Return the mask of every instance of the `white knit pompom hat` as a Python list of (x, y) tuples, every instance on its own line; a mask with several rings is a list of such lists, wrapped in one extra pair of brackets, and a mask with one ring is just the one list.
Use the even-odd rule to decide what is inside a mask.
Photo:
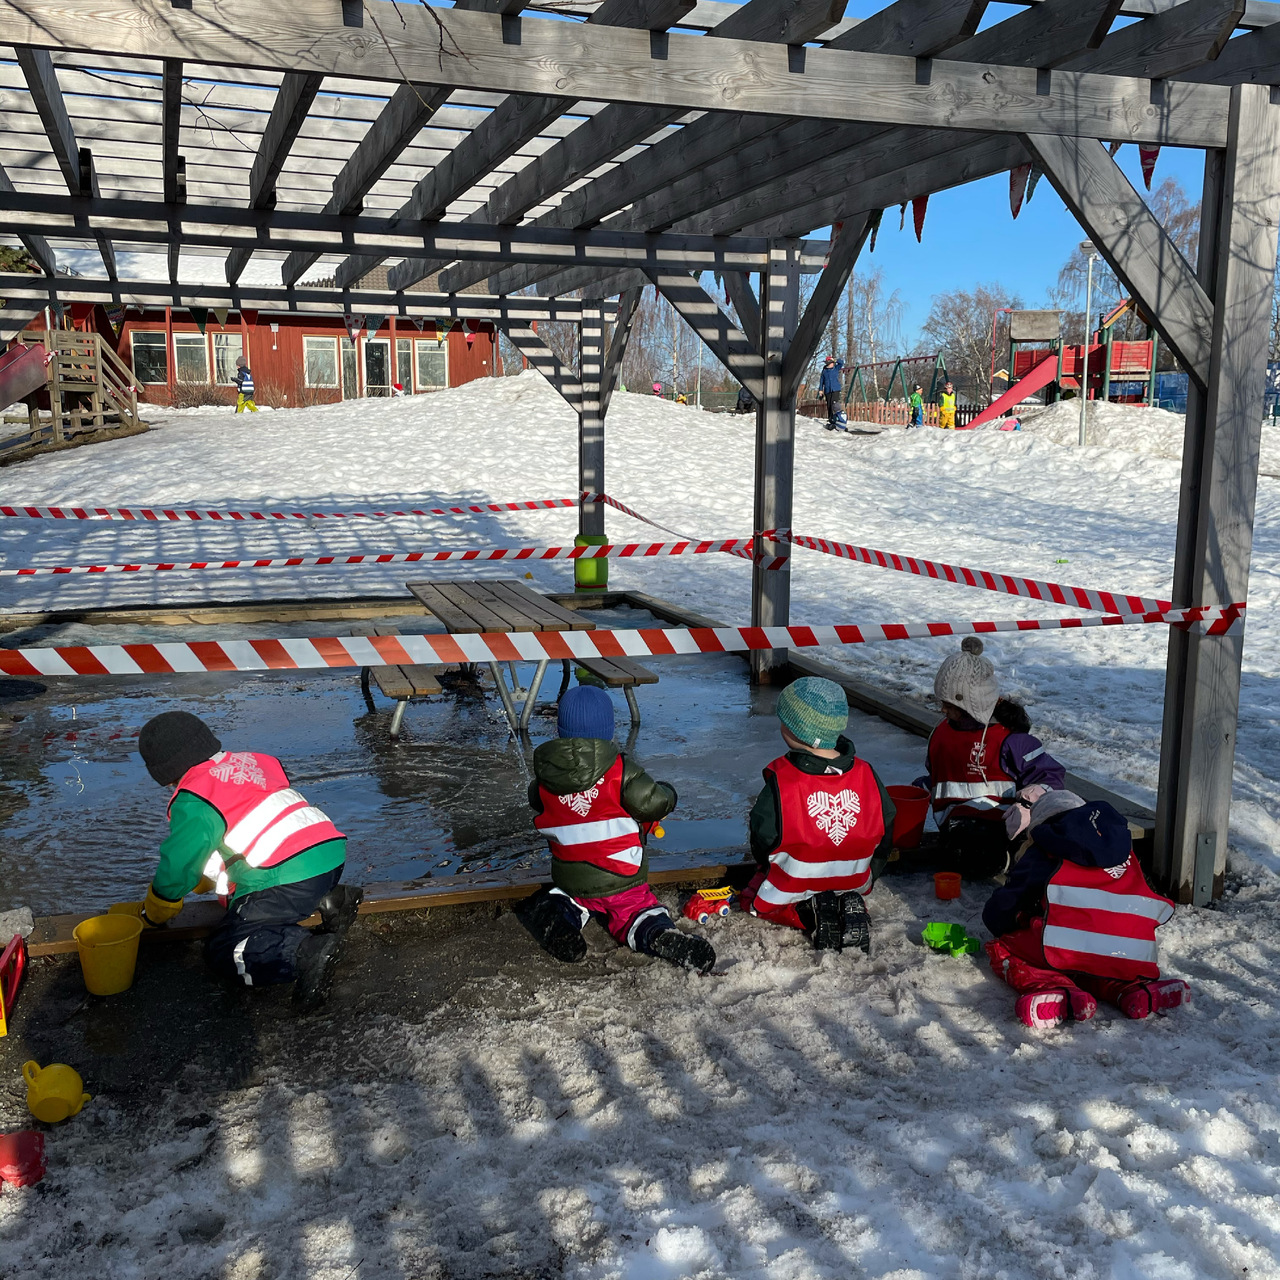
[(934, 691), (936, 699), (957, 706), (983, 725), (989, 723), (999, 697), (998, 684), (992, 663), (982, 656), (983, 644), (976, 636), (968, 636), (962, 641), (961, 652), (952, 655), (943, 662), (935, 676)]

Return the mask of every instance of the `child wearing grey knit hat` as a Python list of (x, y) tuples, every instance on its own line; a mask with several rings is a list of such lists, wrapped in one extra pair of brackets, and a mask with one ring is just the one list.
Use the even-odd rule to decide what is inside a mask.
[(888, 860), (895, 809), (873, 768), (857, 756), (853, 743), (843, 734), (848, 725), (848, 703), (843, 689), (831, 680), (808, 676), (789, 685), (778, 698), (777, 713), (788, 752), (764, 769), (765, 788), (758, 796), (750, 816), (750, 845), (760, 869), (739, 897), (743, 908), (756, 915), (806, 932), (818, 950), (870, 949), (870, 920), (863, 898)]
[(1019, 825), (1011, 819), (1006, 830), (1006, 815), (1028, 788), (1039, 788), (1038, 795), (1065, 787), (1065, 771), (1030, 731), (1030, 721), (1021, 705), (1001, 696), (994, 666), (983, 654), (983, 641), (971, 635), (938, 667), (933, 690), (945, 716), (930, 736), (925, 773), (915, 784), (930, 789), (944, 862), (970, 878), (987, 878), (1007, 870), (1012, 839)]

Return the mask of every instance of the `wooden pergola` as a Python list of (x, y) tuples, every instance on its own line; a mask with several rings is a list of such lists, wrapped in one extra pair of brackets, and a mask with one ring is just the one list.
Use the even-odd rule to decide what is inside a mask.
[[(758, 401), (754, 529), (790, 527), (796, 387), (882, 208), (1029, 163), (1040, 167), (1191, 377), (1173, 594), (1177, 604), (1222, 606), (1246, 600), (1280, 195), (1280, 4), (1240, 0), (1023, 0), (1026, 9), (979, 32), (988, 0), (897, 0), (865, 21), (842, 20), (844, 0), (458, 0), (451, 9), (411, 0), (5, 0), (0, 6), (0, 231), (20, 238), (45, 274), (0, 276), (9, 316), (72, 299), (493, 318), (578, 413), (581, 489), (604, 492), (605, 419), (641, 286), (652, 281)], [(1220, 888), (1225, 862), (1243, 642), (1241, 625), (1225, 636), (1170, 629), (1155, 870), (1182, 900), (1205, 901)], [(1110, 142), (1200, 148), (1205, 154), (1199, 254), (1188, 263), (1107, 152)], [(787, 546), (758, 538), (752, 593), (752, 624), (788, 622), (789, 571), (763, 568)], [(168, 283), (119, 279), (115, 247), (152, 244), (168, 250)], [(582, 326), (578, 368), (563, 366), (533, 328), (538, 319), (566, 319)], [(224, 281), (181, 280), (182, 248), (225, 255)], [(58, 273), (61, 246), (92, 247), (104, 266), (100, 279)], [(281, 261), (279, 285), (241, 283), (253, 256)], [(727, 315), (699, 281), (706, 270), (722, 278), (736, 318)], [(582, 533), (603, 534), (604, 507), (583, 508)], [(754, 655), (757, 679), (786, 663), (781, 651)], [(823, 271), (801, 314), (799, 274)], [(369, 288), (369, 272), (387, 263), (387, 287)], [(318, 263), (329, 284), (306, 282)], [(833, 226), (831, 240), (802, 239)]]

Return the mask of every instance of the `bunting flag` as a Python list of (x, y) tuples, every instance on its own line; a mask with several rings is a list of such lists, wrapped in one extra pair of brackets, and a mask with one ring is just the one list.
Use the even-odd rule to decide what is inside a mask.
[(1043, 170), (1032, 164), (1028, 179), (1025, 199), (1026, 203), (1030, 203), (1035, 189), (1043, 174)]
[(241, 309), (240, 314), (243, 321), (250, 327), (256, 326), (259, 313), (257, 310), (249, 310)]
[(912, 200), (912, 208), (914, 229), (918, 243), (922, 241), (922, 233), (928, 201), (928, 195), (917, 197)]
[(344, 313), (344, 321), (350, 341), (354, 344), (358, 339), (361, 332), (364, 327), (365, 321), (365, 316), (356, 316), (350, 313)]
[(869, 252), (874, 253), (884, 210), (880, 209), (873, 212), (870, 219), (871, 231), (869, 245)]
[(1027, 196), (1027, 186), (1032, 167), (1030, 163), (1026, 163), (1013, 167), (1010, 171), (1010, 181), (1009, 194), (1012, 217), (1016, 220)]
[(222, 327), (226, 325), (229, 313), (229, 309), (224, 307), (213, 307), (212, 313), (218, 325)]
[(189, 311), (201, 334), (205, 334), (207, 324), (209, 315), (209, 308), (190, 306)]
[(905, 229), (905, 223), (907, 204), (908, 203), (904, 202), (900, 205), (900, 232)]
[(1139, 152), (1141, 169), (1146, 189), (1150, 191), (1152, 178), (1160, 150), (1160, 146), (1148, 147), (1139, 145)]
[(1111, 142), (1108, 147), (1110, 156), (1114, 158), (1122, 145), (1120, 141)]
[(476, 337), (476, 333), (472, 331), (467, 331), (465, 334), (465, 338), (468, 348), (474, 344)]
[(418, 316), (413, 317), (408, 317), (420, 333), (423, 330), (425, 322), (425, 318)]
[(114, 335), (118, 339), (121, 333), (125, 317), (125, 307), (118, 305), (112, 305), (105, 308), (106, 314)]

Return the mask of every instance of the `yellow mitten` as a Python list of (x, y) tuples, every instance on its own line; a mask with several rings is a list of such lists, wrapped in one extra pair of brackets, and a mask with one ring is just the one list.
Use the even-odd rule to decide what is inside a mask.
[(191, 892), (195, 895), (202, 895), (214, 892), (216, 888), (216, 881), (203, 874)]
[(180, 913), (183, 905), (182, 900), (170, 901), (160, 897), (149, 887), (143, 907), (141, 916), (144, 926), (159, 927)]

